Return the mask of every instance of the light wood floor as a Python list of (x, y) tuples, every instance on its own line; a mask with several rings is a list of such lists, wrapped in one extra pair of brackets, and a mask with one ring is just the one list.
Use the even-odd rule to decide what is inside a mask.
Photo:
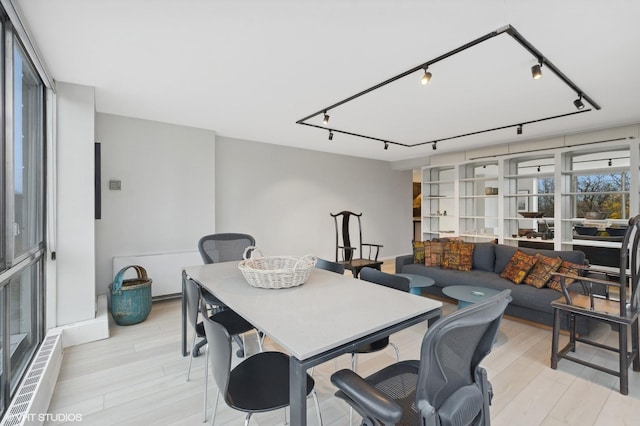
[[(85, 425), (202, 425), (204, 373), (204, 355), (194, 359), (190, 382), (185, 381), (189, 358), (180, 354), (180, 300), (155, 303), (148, 319), (142, 323), (125, 328), (111, 323), (111, 338), (65, 349), (62, 368), (50, 407), (49, 413), (81, 414)], [(495, 394), (491, 411), (492, 424), (500, 426), (525, 425), (640, 425), (640, 373), (630, 372), (630, 396), (619, 394), (617, 378), (564, 360), (560, 361), (558, 370), (549, 369), (551, 333), (548, 329), (504, 318), (494, 350), (482, 363), (487, 369)], [(325, 425), (348, 425), (348, 407), (333, 396), (335, 389), (328, 380), (336, 368), (336, 363), (329, 362), (315, 368), (314, 376)], [(402, 359), (417, 359), (421, 341), (427, 325), (418, 325), (392, 336), (392, 340), (400, 349)], [(365, 375), (393, 362), (395, 357), (391, 348), (375, 354), (359, 356), (358, 372)], [(220, 402), (216, 425), (241, 425), (245, 416)], [(285, 420), (281, 409), (273, 413), (253, 415), (251, 425), (283, 425)], [(616, 364), (615, 355), (587, 347), (589, 357), (610, 359), (612, 369)], [(605, 327), (596, 330), (594, 335), (615, 345), (615, 335)], [(216, 390), (213, 380), (209, 380), (208, 422), (210, 420)], [(246, 337), (249, 352), (255, 352), (258, 348), (253, 334)], [(308, 410), (309, 424), (315, 424), (315, 408), (309, 399)], [(337, 368), (349, 368), (349, 357), (343, 356), (337, 359)], [(444, 303), (445, 314), (455, 310), (454, 304)], [(276, 348), (267, 338), (266, 348)], [(563, 335), (561, 345), (567, 340)]]

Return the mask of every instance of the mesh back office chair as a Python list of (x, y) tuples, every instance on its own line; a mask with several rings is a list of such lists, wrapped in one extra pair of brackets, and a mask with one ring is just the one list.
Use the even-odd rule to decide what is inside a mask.
[[(370, 267), (380, 270), (383, 262), (378, 260), (379, 251), (383, 246), (379, 244), (365, 243), (362, 240), (362, 230), (361, 219), (362, 213), (358, 214), (348, 211), (342, 211), (336, 214), (330, 213), (334, 220), (335, 224), (336, 236), (335, 261), (344, 264), (345, 268), (352, 271), (353, 275), (357, 278), (361, 269), (365, 267)], [(355, 236), (352, 236), (350, 226), (352, 217), (357, 220), (357, 230), (358, 234), (357, 247), (352, 242)], [(364, 247), (368, 248), (366, 258), (363, 250)]]
[(492, 348), (504, 310), (511, 299), (509, 289), (499, 294), (440, 319), (427, 330), (422, 343), (420, 360), (404, 361), (389, 366), (364, 379), (350, 370), (340, 370), (332, 375), (331, 380), (339, 389), (335, 396), (343, 399), (363, 417), (363, 425), (395, 424), (436, 426), (485, 425), (490, 423), (489, 407), (492, 395), (491, 386), (487, 378), (486, 370), (478, 365)]
[[(198, 242), (198, 249), (204, 263), (207, 264), (231, 261), (242, 261), (245, 249), (250, 246), (255, 246), (255, 238), (250, 235), (242, 233), (218, 233), (204, 236)], [(222, 302), (210, 293), (203, 289), (203, 295), (205, 302), (215, 310), (221, 310), (228, 309)], [(233, 337), (240, 348), (237, 354), (240, 358), (244, 356), (244, 347), (240, 339), (237, 335)], [(200, 348), (206, 343), (206, 339), (202, 339), (195, 347), (194, 356), (197, 356)]]
[[(597, 269), (589, 268), (587, 276), (576, 277), (560, 273), (563, 297), (552, 302), (554, 314), (551, 361), (551, 368), (556, 370), (559, 359), (565, 359), (620, 377), (620, 394), (628, 395), (628, 371), (631, 364), (634, 371), (640, 371), (639, 323), (640, 303), (640, 292), (638, 288), (640, 276), (640, 265), (638, 258), (640, 247), (640, 215), (630, 219), (620, 250), (620, 264), (617, 281), (605, 280), (596, 278)], [(586, 336), (578, 336), (576, 332), (576, 322), (580, 317), (601, 321), (610, 325), (612, 330), (618, 333), (618, 346), (615, 347), (591, 340)], [(572, 355), (576, 350), (577, 342), (618, 353), (618, 370), (613, 370), (607, 367), (593, 363)], [(559, 349), (559, 336), (562, 312), (569, 314), (569, 342), (563, 349)], [(569, 279), (578, 281), (582, 284), (583, 294), (568, 291)], [(606, 286), (605, 295), (597, 294), (599, 286)], [(631, 348), (628, 348), (629, 330), (631, 334)], [(602, 272), (600, 276), (608, 277), (614, 275)]]
[[(285, 353), (271, 351), (258, 353), (244, 360), (231, 370), (231, 342), (228, 330), (216, 321), (215, 316), (213, 319), (204, 318), (204, 329), (209, 343), (207, 347), (207, 356), (218, 391), (214, 408), (211, 424), (214, 425), (219, 397), (222, 392), (225, 403), (230, 407), (247, 413), (245, 420), (245, 426), (249, 424), (250, 417), (254, 413), (270, 411), (289, 406), (289, 358)], [(311, 376), (307, 375), (307, 395), (312, 394), (316, 407), (319, 425), (323, 425), (317, 397), (313, 389), (315, 382)], [(205, 402), (207, 397), (205, 388)]]

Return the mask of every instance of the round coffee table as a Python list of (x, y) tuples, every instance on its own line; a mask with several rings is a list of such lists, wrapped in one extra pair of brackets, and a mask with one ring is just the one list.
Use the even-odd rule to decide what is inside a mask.
[(421, 288), (431, 286), (436, 282), (434, 280), (428, 277), (422, 275), (405, 273), (399, 273), (395, 275), (404, 277), (409, 279), (410, 285), (410, 293), (416, 295), (421, 295)]
[(499, 291), (487, 288), (474, 286), (447, 286), (442, 289), (442, 292), (449, 297), (458, 300), (458, 309), (461, 309), (474, 303), (476, 303), (500, 293)]

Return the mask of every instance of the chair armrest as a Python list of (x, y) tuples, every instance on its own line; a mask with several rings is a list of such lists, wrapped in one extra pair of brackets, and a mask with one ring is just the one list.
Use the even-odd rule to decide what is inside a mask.
[[(372, 248), (375, 248), (375, 252), (374, 261), (378, 262), (378, 257), (380, 248), (384, 246), (383, 245), (368, 243), (363, 243), (360, 245), (364, 246), (368, 246), (369, 248), (369, 252), (368, 259), (371, 260), (371, 256)], [(364, 253), (364, 248), (363, 251)]]
[(344, 369), (334, 373), (331, 377), (331, 382), (355, 403), (359, 407), (366, 413), (370, 414), (373, 418), (381, 420), (386, 424), (394, 424), (400, 421), (402, 417), (402, 410), (401, 406), (371, 385), (351, 370)]
[(415, 263), (414, 262), (414, 255), (412, 254), (406, 254), (408, 255), (403, 255), (395, 257), (395, 273), (401, 273), (404, 266)]

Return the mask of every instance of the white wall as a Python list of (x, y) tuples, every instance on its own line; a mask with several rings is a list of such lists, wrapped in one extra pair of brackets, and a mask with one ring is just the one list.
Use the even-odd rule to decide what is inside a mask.
[(56, 310), (57, 325), (65, 325), (95, 318), (96, 303), (95, 278), (94, 185), (94, 103), (95, 95), (93, 87), (58, 82), (57, 87), (57, 111), (58, 115), (57, 134), (57, 242), (56, 247), (57, 261), (57, 305), (47, 307)]
[[(214, 203), (215, 185), (214, 165), (215, 151), (215, 132), (207, 130), (127, 117), (98, 113), (96, 117), (96, 141), (101, 143), (102, 157), (102, 219), (95, 221), (96, 237), (97, 294), (106, 294), (112, 279), (112, 258), (116, 256), (193, 250), (197, 250), (197, 241), (202, 236), (215, 230), (215, 207)], [(119, 191), (109, 190), (109, 180), (121, 180), (123, 188)]]
[(334, 258), (335, 242), (335, 223), (328, 213), (346, 210), (363, 213), (363, 234), (365, 242), (384, 244), (380, 257), (390, 258), (411, 252), (412, 228), (412, 172), (392, 170), (391, 163), (235, 139), (218, 136), (216, 143), (216, 232), (243, 232), (252, 234), (265, 255), (297, 255), (312, 254), (330, 259)]

